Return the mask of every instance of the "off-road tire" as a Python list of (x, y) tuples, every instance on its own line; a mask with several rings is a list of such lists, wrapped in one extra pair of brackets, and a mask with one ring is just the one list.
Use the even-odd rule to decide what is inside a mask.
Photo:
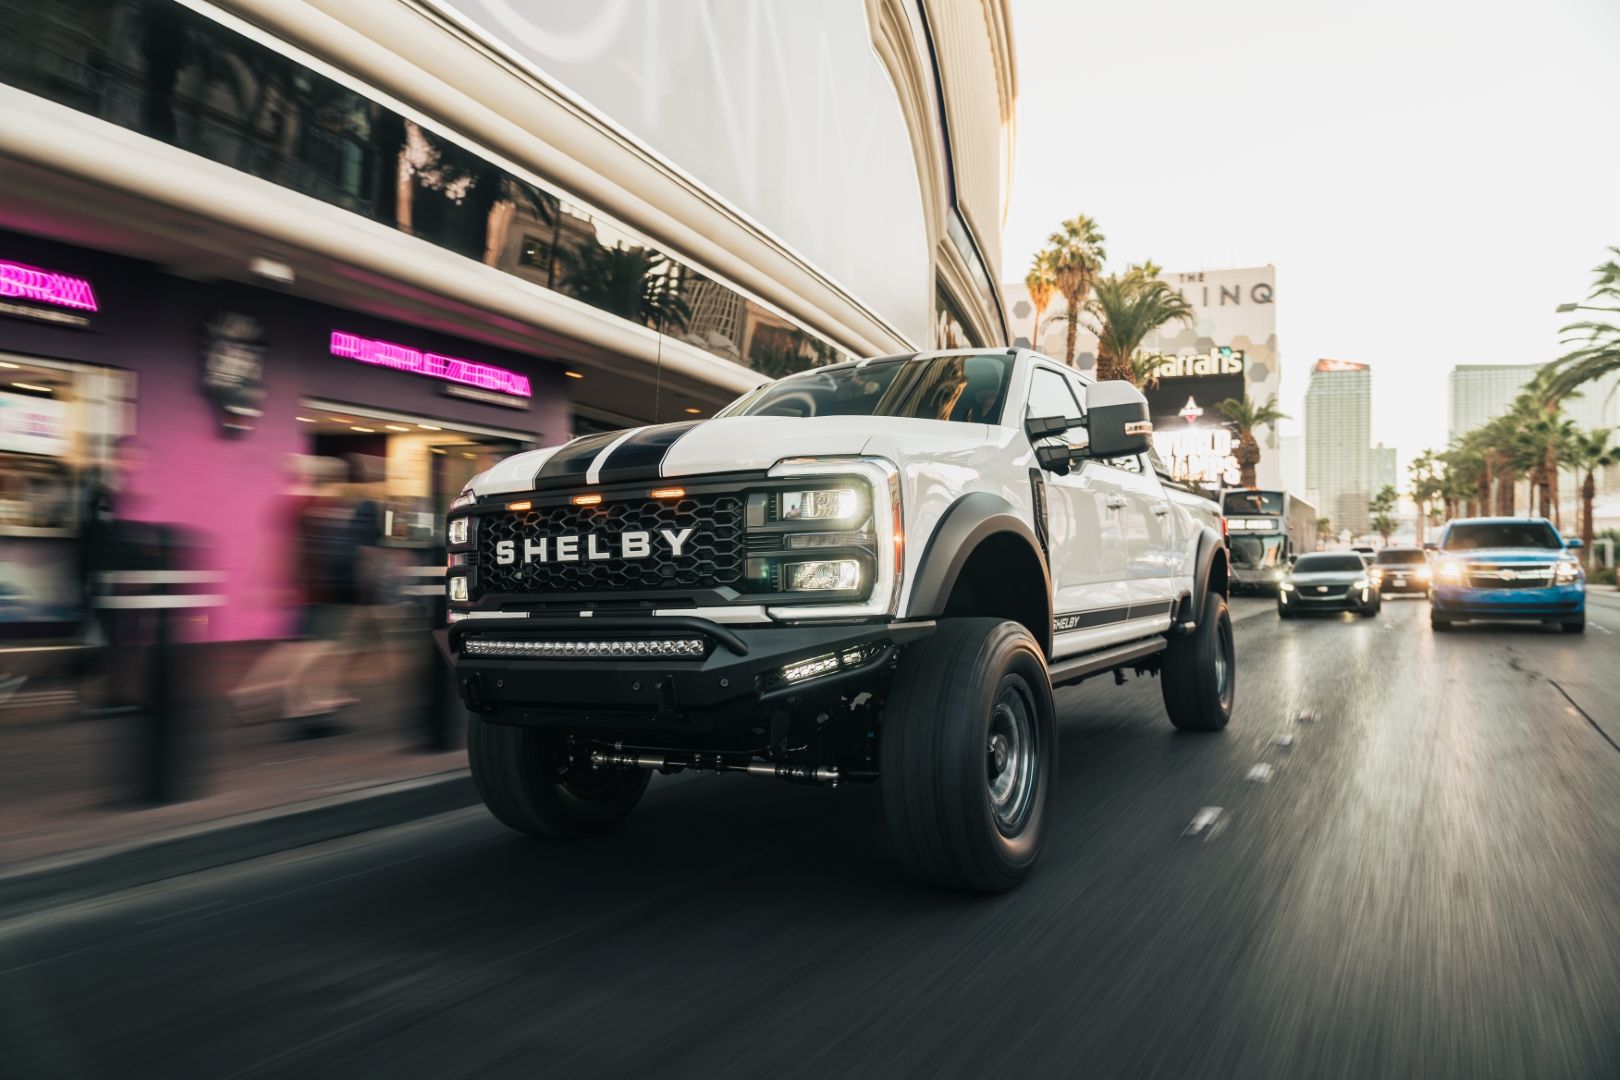
[[(1056, 721), (1048, 670), (1040, 646), (1021, 624), (989, 618), (942, 619), (933, 635), (906, 649), (891, 687), (880, 733), (880, 787), (886, 825), (897, 858), (908, 874), (927, 883), (963, 890), (1000, 893), (1017, 885), (1032, 870), (1040, 849), (1055, 783), (1057, 755)], [(1018, 761), (1016, 777), (997, 763)], [(1017, 740), (1008, 739), (1008, 730), (1022, 732)], [(999, 783), (1011, 788), (998, 794)]]
[(1210, 732), (1223, 730), (1229, 721), (1235, 698), (1235, 654), (1230, 614), (1225, 596), (1212, 590), (1207, 596), (1196, 628), (1191, 634), (1171, 637), (1169, 645), (1162, 655), (1161, 679), (1163, 700), (1171, 722), (1179, 731)]
[(566, 761), (558, 752), (558, 737), (553, 733), (531, 728), (493, 724), (474, 714), (468, 724), (468, 757), (474, 781), (483, 803), (498, 820), (514, 830), (536, 836), (570, 839), (602, 834), (618, 826), (638, 804), (651, 775), (640, 768), (585, 770), (572, 777), (561, 769)]

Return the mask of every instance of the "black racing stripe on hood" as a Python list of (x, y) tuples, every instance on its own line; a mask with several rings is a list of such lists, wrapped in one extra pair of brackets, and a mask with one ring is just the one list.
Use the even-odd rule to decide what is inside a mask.
[(615, 431), (583, 436), (566, 444), (548, 459), (542, 468), (536, 473), (533, 485), (535, 489), (583, 484), (588, 468), (602, 450), (625, 433), (626, 428)]
[(606, 460), (600, 474), (600, 479), (603, 484), (629, 481), (644, 477), (655, 478), (661, 476), (660, 465), (669, 450), (682, 436), (705, 421), (685, 421), (648, 427), (633, 435), (611, 453)]

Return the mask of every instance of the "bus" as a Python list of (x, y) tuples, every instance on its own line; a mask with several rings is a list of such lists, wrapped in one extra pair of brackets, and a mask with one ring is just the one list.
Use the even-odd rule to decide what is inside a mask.
[(1313, 505), (1285, 490), (1227, 489), (1222, 493), (1220, 503), (1225, 518), (1230, 556), (1230, 582), (1233, 592), (1276, 592), (1279, 572), (1300, 554), (1315, 550), (1317, 511)]

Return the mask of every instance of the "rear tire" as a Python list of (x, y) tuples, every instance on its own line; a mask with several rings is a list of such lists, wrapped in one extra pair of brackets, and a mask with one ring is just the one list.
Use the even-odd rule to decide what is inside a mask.
[(1562, 632), (1568, 634), (1584, 634), (1586, 625), (1584, 613), (1576, 618), (1564, 621), (1561, 625)]
[(1190, 635), (1173, 637), (1163, 655), (1161, 674), (1163, 699), (1172, 724), (1181, 731), (1213, 732), (1224, 729), (1229, 721), (1235, 696), (1235, 654), (1230, 616), (1226, 598), (1219, 593), (1211, 591), (1206, 599), (1197, 627)]
[(468, 725), (468, 757), (475, 785), (484, 804), (497, 819), (510, 828), (530, 835), (569, 839), (596, 835), (615, 829), (636, 806), (649, 783), (650, 773), (640, 768), (574, 770), (559, 750), (559, 736), (543, 730), (490, 723), (473, 714)]
[(1048, 671), (1040, 646), (1021, 624), (988, 618), (943, 619), (932, 636), (906, 650), (892, 686), (881, 729), (880, 785), (886, 825), (899, 862), (909, 875), (929, 883), (962, 890), (999, 893), (1015, 886), (1031, 871), (1038, 855), (1056, 775), (1056, 722)]

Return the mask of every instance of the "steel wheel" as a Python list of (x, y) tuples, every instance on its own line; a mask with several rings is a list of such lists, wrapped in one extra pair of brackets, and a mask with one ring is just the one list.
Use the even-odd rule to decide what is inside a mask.
[(989, 726), (986, 754), (986, 770), (988, 791), (997, 826), (1004, 836), (1014, 837), (1021, 833), (1033, 801), (1037, 776), (1036, 757), (1039, 750), (1034, 719), (1034, 708), (1027, 685), (1020, 676), (1010, 675), (1003, 682), (992, 710)]

